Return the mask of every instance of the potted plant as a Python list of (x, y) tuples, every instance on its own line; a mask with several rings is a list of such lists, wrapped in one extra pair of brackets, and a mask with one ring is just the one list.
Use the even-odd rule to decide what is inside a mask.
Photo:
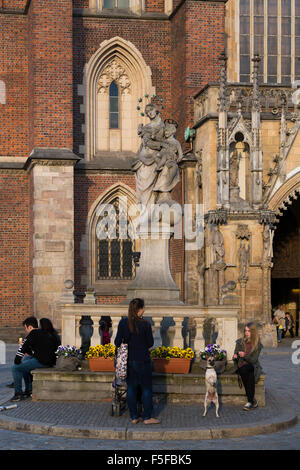
[(217, 373), (219, 374), (224, 372), (226, 367), (227, 361), (227, 353), (226, 351), (221, 349), (219, 345), (215, 344), (209, 344), (205, 347), (204, 351), (200, 351), (199, 353), (200, 361), (200, 366), (204, 369), (206, 369), (207, 365), (207, 359), (210, 357), (214, 357), (215, 361), (215, 368)]
[(85, 358), (89, 360), (89, 367), (91, 371), (97, 371), (114, 372), (115, 368), (114, 364), (114, 360), (116, 352), (116, 348), (113, 344), (109, 343), (104, 345), (97, 345), (94, 347), (91, 346), (87, 352)]
[(81, 364), (81, 350), (75, 347), (76, 346), (72, 346), (66, 345), (68, 346), (59, 346), (55, 353), (56, 357), (56, 369), (61, 370), (67, 370), (71, 371), (78, 370)]
[(161, 373), (178, 373), (187, 374), (189, 373), (191, 361), (194, 357), (194, 351), (190, 348), (184, 349), (177, 347), (169, 347), (161, 346), (152, 350), (150, 353), (151, 358), (153, 362), (153, 368), (154, 372)]

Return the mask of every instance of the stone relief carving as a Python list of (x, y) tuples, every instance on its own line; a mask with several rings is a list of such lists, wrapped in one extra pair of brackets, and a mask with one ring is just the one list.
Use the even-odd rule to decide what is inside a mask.
[(251, 235), (251, 233), (249, 230), (248, 225), (244, 224), (239, 224), (236, 233), (236, 237), (239, 239), (244, 239), (249, 240)]
[(211, 264), (215, 264), (217, 266), (222, 266), (226, 263), (224, 263), (225, 252), (224, 243), (224, 239), (222, 234), (220, 231), (218, 226), (214, 226), (211, 242)]
[(241, 156), (239, 151), (236, 148), (232, 153), (230, 159), (230, 188), (238, 188), (239, 186), (239, 169)]
[(274, 230), (271, 230), (269, 226), (265, 224), (264, 228), (262, 236), (263, 236), (263, 261), (267, 261), (272, 259), (273, 255), (273, 244)]
[(247, 281), (248, 279), (248, 271), (249, 259), (250, 247), (246, 245), (246, 240), (242, 239), (240, 243), (239, 252), (238, 250), (239, 266), (239, 281)]
[(131, 92), (130, 87), (131, 87), (131, 83), (125, 70), (121, 64), (115, 59), (114, 59), (105, 67), (100, 76), (98, 80), (97, 87), (97, 92), (101, 94), (108, 93), (108, 89), (112, 81), (115, 81), (119, 86), (122, 94), (128, 94)]
[(178, 162), (182, 159), (183, 155), (181, 147), (179, 143), (175, 138), (176, 128), (174, 121), (170, 121), (163, 122), (157, 107), (155, 104), (148, 104), (145, 109), (146, 116), (150, 119), (150, 123), (145, 125), (139, 124), (138, 133), (142, 140), (138, 154), (138, 158), (133, 162), (132, 170), (136, 173), (136, 180), (137, 190), (136, 192), (137, 202), (148, 208), (155, 203), (172, 201), (170, 194), (172, 190), (180, 180)]

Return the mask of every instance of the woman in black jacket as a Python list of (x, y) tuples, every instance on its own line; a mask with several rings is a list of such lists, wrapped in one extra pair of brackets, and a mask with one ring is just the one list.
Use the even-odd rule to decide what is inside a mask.
[(243, 338), (237, 339), (233, 358), (235, 365), (235, 370), (240, 376), (244, 386), (248, 401), (242, 409), (246, 411), (257, 408), (258, 404), (255, 398), (255, 385), (258, 381), (262, 372), (262, 368), (258, 360), (262, 347), (263, 347), (259, 339), (257, 329), (255, 324), (252, 322), (245, 325)]
[[(128, 360), (127, 383), (127, 402), (132, 422), (135, 424), (143, 420), (144, 424), (159, 424), (159, 420), (151, 417), (152, 413), (152, 366), (149, 351), (154, 342), (150, 323), (143, 318), (144, 308), (144, 303), (143, 299), (136, 298), (129, 303), (128, 318), (122, 318), (119, 324), (115, 342), (117, 348), (123, 343), (128, 344)], [(137, 407), (137, 393), (140, 386), (142, 392), (143, 418), (139, 417)]]

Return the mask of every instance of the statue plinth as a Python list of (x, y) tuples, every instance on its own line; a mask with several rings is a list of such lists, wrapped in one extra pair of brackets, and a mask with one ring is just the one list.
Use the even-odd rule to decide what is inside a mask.
[(183, 304), (180, 298), (180, 290), (175, 283), (170, 272), (169, 255), (169, 244), (172, 233), (169, 226), (165, 228), (161, 225), (156, 232), (152, 230), (151, 233), (145, 232), (140, 232), (139, 235), (141, 239), (141, 252), (140, 265), (135, 278), (130, 284), (127, 289), (127, 302), (136, 297), (143, 298), (147, 304), (172, 305), (178, 305)]

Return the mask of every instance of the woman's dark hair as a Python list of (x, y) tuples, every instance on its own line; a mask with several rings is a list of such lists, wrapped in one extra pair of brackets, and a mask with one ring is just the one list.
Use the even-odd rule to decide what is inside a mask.
[(142, 309), (144, 308), (144, 300), (139, 298), (134, 298), (136, 299), (131, 300), (129, 305), (128, 314), (128, 318), (129, 328), (132, 334), (133, 333), (135, 329), (136, 333), (138, 333), (138, 329), (137, 322), (140, 321), (145, 321), (140, 317), (138, 316), (138, 312)]
[(52, 333), (57, 333), (53, 326), (51, 321), (47, 318), (43, 318), (41, 319), (40, 320), (40, 326), (41, 330), (47, 333), (54, 334)]

